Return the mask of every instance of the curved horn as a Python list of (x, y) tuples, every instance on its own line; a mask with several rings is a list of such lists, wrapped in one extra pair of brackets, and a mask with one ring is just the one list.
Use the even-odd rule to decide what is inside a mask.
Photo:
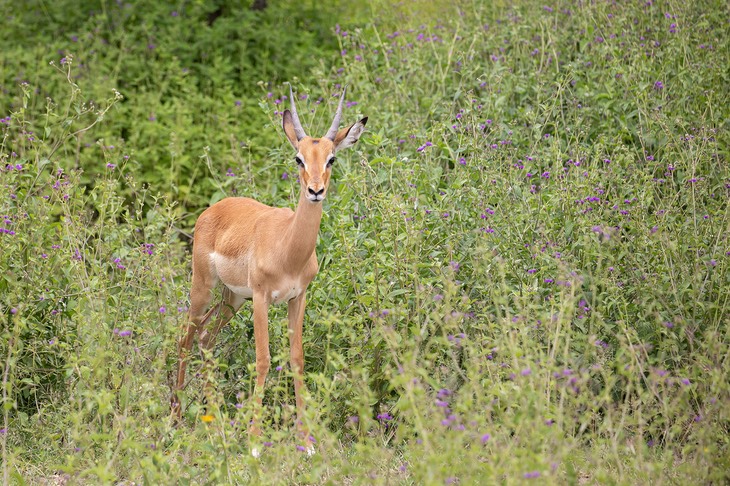
[(289, 83), (290, 87), (290, 92), (291, 112), (293, 124), (297, 140), (301, 140), (307, 136), (302, 126), (297, 113), (294, 96), (292, 88), (291, 83)]
[(342, 112), (342, 106), (345, 96), (347, 88), (347, 84), (343, 88), (342, 94), (340, 98), (339, 104), (335, 114), (334, 119), (330, 128), (325, 137), (333, 141), (338, 131)]

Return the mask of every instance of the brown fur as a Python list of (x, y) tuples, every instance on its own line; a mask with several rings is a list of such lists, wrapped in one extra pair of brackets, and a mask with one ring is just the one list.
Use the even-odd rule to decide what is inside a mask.
[[(232, 317), (247, 298), (252, 298), (256, 357), (257, 383), (256, 401), (260, 404), (265, 381), (270, 365), (268, 323), (268, 308), (273, 303), (287, 302), (290, 340), (290, 363), (293, 371), (297, 409), (301, 422), (304, 360), (302, 345), (302, 329), (307, 287), (319, 270), (315, 250), (322, 214), (322, 202), (329, 186), (332, 168), (328, 163), (337, 150), (348, 147), (355, 143), (364, 129), (367, 118), (338, 131), (334, 139), (305, 137), (298, 140), (290, 111), (286, 110), (283, 117), (283, 127), (288, 139), (303, 162), (299, 169), (300, 195), (296, 210), (271, 207), (248, 198), (226, 198), (205, 210), (196, 221), (193, 248), (193, 272), (188, 327), (180, 342), (177, 383), (171, 400), (174, 415), (179, 419), (181, 410), (177, 392), (184, 388), (187, 359), (194, 337), (198, 334), (202, 349), (210, 350), (219, 331)], [(224, 284), (223, 301), (209, 309), (215, 287), (220, 282)], [(259, 435), (260, 431), (255, 423), (252, 428), (253, 435)]]

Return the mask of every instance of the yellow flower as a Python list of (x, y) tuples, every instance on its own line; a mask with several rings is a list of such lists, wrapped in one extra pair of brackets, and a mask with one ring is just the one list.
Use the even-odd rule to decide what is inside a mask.
[(204, 415), (200, 417), (203, 422), (208, 423), (212, 422), (214, 420), (214, 416), (210, 415)]

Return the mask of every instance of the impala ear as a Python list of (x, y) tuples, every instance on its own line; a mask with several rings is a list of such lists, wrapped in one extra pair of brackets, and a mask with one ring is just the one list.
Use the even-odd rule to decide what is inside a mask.
[(336, 151), (347, 148), (355, 144), (359, 139), (362, 133), (364, 132), (368, 117), (364, 117), (364, 118), (348, 127), (339, 130), (334, 139), (335, 152)]
[(294, 148), (298, 150), (298, 145), (299, 139), (298, 139), (292, 113), (288, 109), (283, 112), (283, 128), (288, 139)]

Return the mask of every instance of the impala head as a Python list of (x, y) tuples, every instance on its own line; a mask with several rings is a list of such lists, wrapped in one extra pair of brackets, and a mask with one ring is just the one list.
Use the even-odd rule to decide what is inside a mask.
[(349, 147), (357, 142), (364, 130), (368, 118), (366, 117), (348, 127), (339, 129), (343, 101), (345, 96), (346, 86), (343, 90), (333, 122), (327, 134), (321, 138), (312, 138), (306, 134), (299, 120), (295, 104), (294, 96), (290, 85), (291, 110), (285, 110), (283, 117), (283, 127), (288, 139), (297, 152), (295, 159), (299, 169), (299, 179), (306, 198), (312, 202), (320, 202), (325, 198), (336, 153), (340, 150)]

